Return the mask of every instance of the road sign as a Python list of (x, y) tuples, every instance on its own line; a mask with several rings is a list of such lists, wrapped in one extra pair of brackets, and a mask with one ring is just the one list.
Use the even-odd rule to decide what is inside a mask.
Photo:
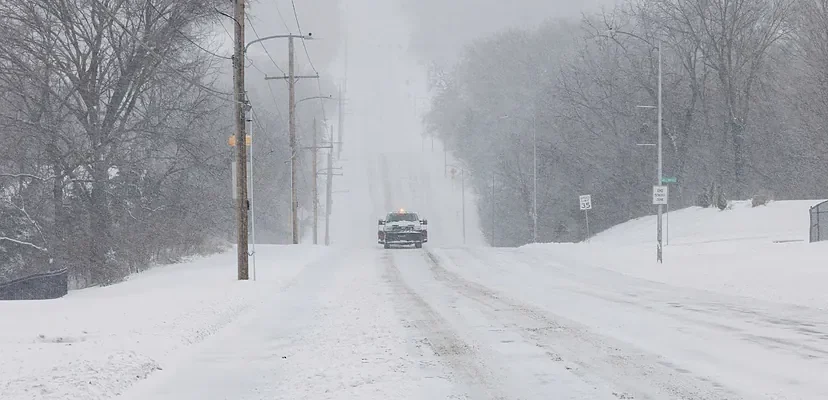
[(671, 183), (675, 183), (677, 182), (677, 178), (675, 177), (663, 177), (662, 180), (662, 184)]
[(668, 186), (653, 186), (653, 205), (663, 205), (668, 204)]
[(579, 198), (580, 206), (580, 210), (589, 210), (592, 208), (591, 203), (591, 195), (580, 195)]
[[(231, 135), (228, 140), (228, 143), (231, 147), (235, 147), (236, 143), (236, 140), (235, 135)], [(246, 146), (250, 146), (252, 142), (252, 137), (248, 134), (245, 138), (245, 142)]]

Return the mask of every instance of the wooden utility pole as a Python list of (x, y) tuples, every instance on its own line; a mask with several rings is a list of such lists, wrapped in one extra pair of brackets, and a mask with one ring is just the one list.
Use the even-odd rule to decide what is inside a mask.
[(244, 53), (245, 49), (244, 40), (245, 0), (235, 0), (234, 18), (235, 22), (235, 48), (233, 60), (234, 72), (234, 92), (236, 129), (235, 133), (236, 153), (236, 170), (238, 175), (236, 179), (237, 225), (238, 280), (248, 280), (248, 222), (249, 202), (247, 190), (247, 157), (245, 119), (247, 103), (244, 88)]
[[(327, 183), (326, 214), (326, 244), (329, 244), (329, 230), (328, 226), (329, 222), (330, 207), (331, 177), (334, 175), (342, 175), (332, 173), (332, 155), (334, 144), (340, 143), (329, 141), (328, 145), (318, 146), (317, 138), (316, 119), (314, 119), (314, 129), (313, 146), (302, 148), (313, 151), (313, 168), (314, 174), (313, 179), (313, 224), (314, 244), (318, 243), (317, 234), (318, 236), (318, 180), (317, 175), (324, 172), (317, 169), (318, 157), (318, 149), (328, 149), (328, 179)], [(333, 130), (331, 126), (330, 132), (333, 137)]]
[[(327, 160), (327, 170), (326, 189), (325, 220), (325, 245), (330, 246), (330, 219), (332, 204), (332, 185), (333, 169), (332, 165), (333, 159), (333, 149), (328, 151)], [(330, 137), (333, 138), (333, 128), (331, 125), (330, 132)]]
[(317, 138), (318, 134), (317, 129), (317, 121), (315, 117), (313, 121), (312, 158), (312, 167), (314, 172), (312, 176), (313, 205), (312, 203), (313, 211), (313, 244), (318, 244), (318, 197), (318, 174), (316, 173), (318, 164), (318, 155)]
[(296, 180), (298, 152), (296, 145), (296, 119), (295, 114), (296, 108), (295, 89), (295, 85), (298, 79), (305, 78), (319, 78), (318, 74), (310, 76), (299, 76), (295, 75), (295, 57), (294, 38), (298, 38), (303, 40), (312, 38), (312, 34), (308, 32), (307, 36), (288, 34), (290, 35), (276, 35), (264, 38), (262, 40), (273, 38), (288, 38), (289, 62), (289, 71), (288, 76), (278, 77), (265, 77), (265, 80), (278, 79), (287, 79), (289, 91), (289, 138), (291, 158), (290, 157), (291, 193), (290, 199), (291, 205), (292, 243), (299, 244), (298, 211), (298, 203), (296, 193)]
[[(339, 144), (337, 152), (337, 156), (338, 160), (341, 156), (344, 126), (344, 118), (343, 95), (343, 91), (342, 86), (340, 86), (338, 96), (338, 124), (337, 122), (338, 136), (337, 140)], [(331, 134), (331, 139), (333, 139), (332, 132)], [(343, 79), (343, 86), (345, 81)]]
[(289, 94), (289, 142), (291, 153), (291, 197), (292, 244), (299, 244), (296, 186), (296, 165), (298, 153), (296, 149), (296, 135), (295, 112), (296, 105), (295, 100), (295, 88), (294, 51), (294, 45), (293, 36), (288, 37), (289, 51), (289, 74), (288, 78)]

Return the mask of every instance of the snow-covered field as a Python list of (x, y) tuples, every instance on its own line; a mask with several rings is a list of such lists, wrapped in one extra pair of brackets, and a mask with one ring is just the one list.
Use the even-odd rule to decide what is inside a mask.
[(203, 341), (251, 312), (267, 297), (289, 285), (305, 266), (324, 257), (328, 249), (311, 246), (257, 246), (257, 281), (240, 282), (236, 280), (235, 251), (176, 265), (158, 267), (133, 276), (126, 282), (107, 287), (72, 291), (62, 299), (43, 301), (0, 301), (0, 399), (106, 399), (120, 393), (135, 382), (162, 368), (180, 352), (192, 344)]
[(808, 209), (821, 201), (781, 201), (754, 208), (747, 202), (735, 202), (730, 210), (706, 209), (695, 207), (674, 211), (669, 214), (669, 244), (664, 247), (663, 264), (656, 263), (656, 218), (652, 216), (630, 221), (598, 234), (586, 244), (525, 245), (521, 251), (541, 257), (548, 257), (571, 266), (597, 266), (645, 279), (702, 290), (824, 309), (828, 309), (828, 294), (823, 283), (828, 281), (828, 243), (808, 243), (809, 227)]

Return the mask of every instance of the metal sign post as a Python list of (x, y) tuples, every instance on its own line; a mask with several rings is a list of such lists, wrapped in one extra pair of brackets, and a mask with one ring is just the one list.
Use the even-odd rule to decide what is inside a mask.
[[(668, 204), (668, 200), (669, 194), (668, 186), (662, 185), (653, 186), (653, 204), (659, 206), (659, 210), (662, 206)], [(657, 261), (662, 263), (662, 240), (661, 223), (660, 219), (659, 222), (657, 232), (657, 251), (658, 257)]]
[(586, 241), (589, 241), (590, 235), (589, 225), (588, 212), (592, 208), (591, 201), (591, 195), (579, 195), (580, 210), (585, 211), (586, 233)]
[[(670, 210), (669, 203), (669, 198), (666, 205), (665, 226), (665, 246), (669, 246), (669, 214)], [(677, 183), (677, 177), (662, 177), (661, 184)]]

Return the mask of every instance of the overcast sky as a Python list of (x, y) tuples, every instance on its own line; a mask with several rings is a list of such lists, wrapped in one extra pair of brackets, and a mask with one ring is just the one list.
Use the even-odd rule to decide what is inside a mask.
[(599, 11), (601, 6), (610, 7), (615, 4), (615, 0), (431, 0), (395, 0), (399, 2), (404, 15), (411, 21), (412, 30), (411, 45), (426, 60), (449, 61), (460, 49), (467, 42), (494, 32), (513, 27), (532, 27), (547, 19), (567, 18), (580, 19), (583, 12)]
[[(465, 43), (503, 29), (515, 27), (531, 28), (546, 19), (555, 18), (580, 19), (583, 12), (597, 11), (603, 6), (611, 7), (616, 0), (369, 0), (295, 0), (296, 12), (303, 33), (312, 32), (319, 40), (307, 43), (309, 52), (316, 68), (335, 68), (332, 64), (344, 44), (350, 24), (378, 28), (370, 34), (378, 37), (387, 36), (404, 48), (414, 51), (421, 61), (451, 61)], [(247, 41), (254, 40), (253, 27), (260, 36), (299, 32), (291, 0), (252, 0), (248, 9), (252, 22), (248, 22)], [(267, 43), (272, 56), (284, 66), (287, 59), (285, 42), (276, 40)], [(250, 49), (251, 57), (266, 56), (259, 45)], [(298, 48), (297, 63), (307, 63), (303, 48)], [(401, 39), (399, 30), (400, 18), (405, 20), (405, 38)], [(399, 17), (388, 19), (391, 8)]]
[[(601, 6), (611, 6), (615, 0), (313, 0), (295, 0), (296, 16), (291, 0), (252, 0), (248, 8), (247, 42), (263, 36), (299, 32), (297, 16), (304, 34), (312, 32), (316, 40), (306, 42), (307, 54), (300, 41), (296, 42), (297, 75), (313, 72), (308, 59), (308, 55), (319, 72), (338, 81), (343, 77), (346, 63), (348, 83), (346, 127), (350, 126), (372, 144), (386, 143), (391, 147), (398, 146), (403, 138), (418, 146), (423, 130), (418, 118), (428, 105), (428, 95), (424, 65), (433, 62), (450, 63), (466, 43), (504, 29), (516, 27), (530, 28), (547, 19), (563, 18), (580, 19), (583, 12), (598, 11)], [(280, 75), (279, 69), (287, 71), (287, 42), (283, 40), (266, 41), (267, 51), (280, 68), (275, 67), (261, 45), (253, 45), (248, 52), (248, 56), (256, 66), (246, 68), (251, 84), (261, 81), (261, 74)], [(225, 38), (225, 53), (232, 53), (232, 42), (228, 33), (220, 30), (220, 36)], [(233, 25), (227, 20), (224, 28), (230, 32)], [(278, 104), (283, 110), (287, 104)]]

